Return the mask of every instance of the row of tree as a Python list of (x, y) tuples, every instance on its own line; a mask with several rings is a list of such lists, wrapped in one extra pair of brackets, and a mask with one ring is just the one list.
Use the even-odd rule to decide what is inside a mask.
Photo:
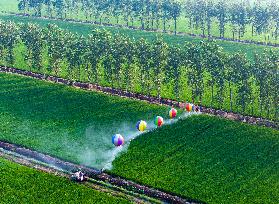
[(270, 33), (277, 40), (279, 33), (279, 6), (277, 0), (269, 0), (269, 4), (264, 4), (259, 1), (257, 1), (252, 4), (247, 1), (242, 1), (233, 3), (229, 3), (225, 0), (187, 0), (183, 1), (173, 0), (35, 0), (19, 0), (19, 10), (39, 16), (43, 13), (51, 17), (55, 16), (61, 18), (85, 16), (87, 20), (92, 19), (101, 23), (105, 20), (108, 24), (112, 18), (116, 19), (116, 24), (118, 24), (120, 18), (123, 18), (127, 25), (134, 25), (135, 20), (141, 23), (141, 29), (157, 29), (161, 26), (166, 32), (168, 22), (174, 22), (174, 32), (177, 33), (177, 22), (185, 17), (188, 19), (188, 25), (184, 25), (190, 29), (201, 29), (202, 35), (211, 37), (212, 33), (213, 22), (217, 22), (220, 37), (225, 37), (225, 32), (227, 28), (232, 34), (233, 39), (237, 38), (241, 39), (247, 31), (248, 26), (252, 26), (251, 33), (251, 37), (265, 33)]
[[(213, 42), (202, 42), (198, 44), (186, 43), (182, 46), (168, 45), (160, 38), (151, 42), (144, 39), (135, 40), (123, 35), (113, 35), (107, 31), (95, 30), (87, 37), (77, 35), (51, 24), (44, 28), (34, 24), (18, 24), (0, 21), (0, 60), (7, 65), (11, 66), (15, 65), (15, 48), (22, 43), (26, 50), (24, 60), (32, 70), (65, 77), (76, 80), (89, 81), (93, 83), (102, 84), (131, 91), (137, 91), (148, 95), (169, 96), (179, 100), (186, 92), (188, 98), (194, 102), (200, 101), (204, 104), (243, 113), (258, 114), (278, 120), (279, 84), (279, 52), (268, 50), (261, 54), (255, 54), (253, 61), (249, 61), (245, 55), (238, 53), (230, 55), (222, 51), (222, 48)], [(45, 61), (49, 62), (46, 68)]]

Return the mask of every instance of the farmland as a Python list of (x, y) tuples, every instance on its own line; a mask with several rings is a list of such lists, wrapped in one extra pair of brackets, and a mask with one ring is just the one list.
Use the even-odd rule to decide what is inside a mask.
[(265, 128), (255, 127), (239, 123), (208, 116), (193, 116), (170, 126), (166, 126), (155, 131), (139, 137), (130, 144), (128, 151), (116, 159), (113, 163), (113, 168), (112, 172), (127, 178), (161, 189), (176, 193), (185, 196), (199, 199), (208, 203), (279, 203), (279, 163), (279, 132)]
[[(276, 0), (228, 2), (223, 0), (151, 0), (145, 1), (131, 0), (95, 1), (79, 0), (0, 0), (0, 187), (0, 203), (118, 203), (139, 202), (210, 203), (279, 203), (279, 97), (278, 93), (279, 85), (279, 6)], [(89, 180), (78, 185), (64, 178), (77, 171), (82, 171)]]
[(111, 155), (106, 155), (114, 148), (110, 141), (113, 134), (120, 133), (127, 137), (136, 131), (135, 126), (136, 122), (141, 119), (150, 120), (157, 114), (166, 115), (168, 110), (164, 107), (157, 106), (131, 100), (112, 97), (102, 94), (89, 92), (38, 81), (24, 77), (12, 76), (0, 73), (1, 94), (0, 111), (0, 139), (25, 146), (46, 153), (79, 163), (85, 164), (99, 168), (103, 168), (107, 161), (112, 159)]
[[(194, 116), (169, 126), (165, 126), (154, 131), (138, 137), (130, 143), (127, 152), (123, 152), (113, 163), (112, 173), (132, 180), (187, 197), (198, 199), (210, 203), (221, 203), (227, 201), (236, 202), (263, 201), (268, 204), (276, 201), (278, 182), (278, 131), (266, 128), (257, 127), (207, 116)], [(27, 78), (8, 74), (0, 74), (1, 88), (1, 113), (0, 117), (1, 127), (1, 135), (0, 139), (21, 145), (68, 160), (100, 168), (108, 161), (103, 155), (113, 156), (110, 152), (113, 148), (110, 140), (112, 134), (119, 132), (127, 137), (134, 132), (136, 121), (143, 118), (147, 120), (150, 126), (154, 115), (159, 114), (166, 117), (168, 108), (144, 103), (71, 88)]]
[(4, 159), (0, 158), (0, 170), (1, 176), (0, 180), (1, 190), (0, 194), (1, 196), (1, 203), (124, 203), (130, 203), (123, 199), (117, 198), (110, 195), (93, 190), (81, 185), (76, 184), (71, 182), (67, 179), (45, 173), (16, 164)]

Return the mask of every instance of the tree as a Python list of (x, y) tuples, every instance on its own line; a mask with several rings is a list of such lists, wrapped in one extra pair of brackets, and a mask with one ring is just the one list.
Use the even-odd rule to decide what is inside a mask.
[(166, 32), (166, 24), (167, 22), (170, 18), (170, 10), (171, 4), (169, 0), (163, 0), (162, 5), (162, 10), (163, 26), (163, 31)]
[(18, 4), (18, 10), (20, 11), (24, 11), (24, 15), (25, 14), (29, 11), (29, 5), (28, 7), (29, 3), (29, 0), (20, 0)]
[(142, 38), (140, 40), (136, 42), (136, 47), (137, 47), (136, 51), (137, 51), (136, 55), (138, 56), (139, 68), (140, 66), (141, 91), (150, 95), (150, 78), (152, 55), (152, 48), (150, 43), (146, 40)]
[(18, 25), (10, 21), (6, 22), (4, 22), (0, 21), (0, 52), (3, 57), (3, 59), (7, 64), (11, 66), (13, 65), (15, 60), (14, 49), (17, 44), (19, 41), (19, 33), (20, 29)]
[(208, 1), (206, 5), (206, 13), (205, 18), (206, 16), (207, 30), (208, 32), (207, 35), (209, 39), (211, 36), (211, 30), (212, 22), (212, 18), (216, 16), (216, 13), (213, 2), (212, 1)]
[(25, 55), (25, 59), (31, 68), (32, 67), (40, 71), (42, 68), (42, 60), (43, 50), (45, 43), (44, 39), (45, 37), (42, 28), (35, 24), (33, 24), (27, 23), (29, 24), (24, 24), (21, 28), (21, 34), (20, 36), (22, 41), (27, 48), (27, 52)]
[(154, 80), (157, 93), (157, 98), (160, 99), (161, 97), (161, 87), (164, 76), (164, 73), (167, 62), (168, 49), (168, 45), (161, 39), (163, 38), (157, 38), (155, 42), (152, 45), (152, 66), (154, 73), (155, 77)]
[[(67, 74), (68, 74), (67, 78), (76, 79), (80, 80), (80, 75), (81, 75), (80, 71), (80, 67), (83, 61), (84, 60), (82, 60), (85, 53), (85, 40), (83, 36), (80, 36), (76, 34), (74, 34), (70, 32), (65, 32), (64, 35), (64, 41), (65, 57), (68, 63), (67, 70)], [(74, 74), (75, 69), (79, 70), (78, 71), (76, 77)]]
[(49, 60), (48, 69), (50, 72), (54, 71), (54, 74), (57, 76), (59, 74), (60, 70), (60, 66), (65, 56), (66, 47), (65, 46), (65, 31), (59, 28), (57, 25), (53, 24), (48, 24), (48, 25), (44, 30), (45, 39), (47, 42), (47, 47)]
[(135, 55), (137, 52), (137, 48), (135, 43), (133, 39), (127, 38), (126, 38), (124, 42), (123, 48), (124, 50), (124, 64), (123, 62), (124, 69), (123, 73), (124, 75), (124, 79), (123, 84), (127, 92), (133, 90), (133, 80), (135, 73), (133, 73), (133, 68), (132, 66), (135, 61), (136, 56)]
[(194, 102), (197, 97), (199, 97), (199, 101), (202, 101), (202, 97), (204, 92), (204, 79), (203, 74), (204, 72), (202, 56), (202, 49), (200, 45), (195, 45), (190, 43), (186, 43), (184, 49), (186, 50), (185, 63), (186, 64), (188, 69), (187, 70), (188, 73), (187, 78), (187, 82), (188, 84), (191, 88), (192, 98), (192, 102)]
[[(105, 31), (103, 31), (96, 29), (98, 30), (93, 30), (93, 31), (88, 37), (87, 42), (86, 40), (87, 47), (84, 58), (85, 58), (87, 70), (88, 72), (88, 77), (89, 81), (96, 83), (100, 82), (99, 81), (99, 77), (98, 65), (101, 61), (107, 52), (109, 51), (110, 41), (111, 36), (109, 32)], [(90, 65), (90, 70), (89, 68)]]
[(240, 40), (241, 36), (242, 38), (245, 32), (245, 28), (248, 20), (247, 17), (246, 9), (245, 9), (244, 5), (238, 4), (233, 4), (230, 10), (230, 20), (232, 25), (233, 39), (235, 39), (235, 35), (238, 31), (238, 39)]
[(177, 20), (181, 13), (181, 4), (179, 2), (175, 2), (176, 1), (172, 2), (172, 3), (169, 9), (170, 16), (173, 18), (174, 22), (174, 28), (175, 34), (176, 36), (177, 30)]
[(217, 87), (217, 93), (216, 98), (218, 102), (219, 106), (219, 108), (222, 106), (223, 102), (224, 91), (225, 79), (225, 69), (226, 57), (222, 51), (222, 48), (220, 47), (215, 43), (203, 43), (202, 46), (203, 58), (203, 62), (204, 66), (209, 74), (210, 74), (210, 78), (208, 82), (208, 83), (211, 87), (211, 105), (209, 106), (213, 107), (214, 99), (214, 87)]
[(254, 30), (255, 28), (255, 33), (259, 35), (267, 31), (269, 26), (270, 18), (271, 17), (267, 8), (264, 8), (260, 6), (256, 5), (255, 5), (253, 9), (254, 13), (252, 23)]
[(219, 36), (223, 38), (226, 36), (224, 36), (225, 34), (225, 26), (227, 22), (228, 18), (227, 11), (228, 13), (227, 5), (225, 0), (222, 0), (218, 2), (216, 6), (215, 4), (216, 12), (216, 16), (219, 22)]
[(245, 113), (246, 107), (251, 98), (251, 85), (249, 80), (251, 76), (251, 72), (249, 63), (245, 55), (239, 53), (235, 53), (229, 60), (229, 65), (232, 71), (230, 74), (232, 74), (235, 83), (236, 91), (237, 95), (236, 100), (237, 105), (240, 105), (242, 109), (242, 113)]
[(177, 46), (170, 46), (169, 49), (168, 60), (166, 70), (166, 78), (169, 82), (170, 81), (174, 82), (173, 90), (175, 94), (176, 99), (179, 100), (180, 90), (180, 85), (179, 87), (180, 82), (181, 72), (181, 68), (183, 61), (182, 49)]

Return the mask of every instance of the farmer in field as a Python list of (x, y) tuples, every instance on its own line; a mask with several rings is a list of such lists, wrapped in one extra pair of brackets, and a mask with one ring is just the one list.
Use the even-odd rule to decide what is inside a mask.
[(84, 175), (85, 174), (81, 171), (79, 171), (75, 172), (73, 175), (72, 173), (71, 180), (75, 181), (80, 182), (81, 182), (85, 180)]

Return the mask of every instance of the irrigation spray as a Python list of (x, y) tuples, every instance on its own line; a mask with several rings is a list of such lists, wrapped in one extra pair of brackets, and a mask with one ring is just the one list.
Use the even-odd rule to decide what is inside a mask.
[[(138, 131), (136, 128), (136, 124), (131, 122), (124, 122), (120, 123), (110, 124), (110, 128), (105, 128), (99, 124), (90, 124), (85, 130), (85, 135), (81, 136), (79, 140), (71, 136), (72, 134), (66, 130), (60, 135), (54, 135), (57, 136), (52, 138), (59, 138), (59, 144), (56, 148), (64, 149), (66, 153), (65, 158), (74, 159), (80, 164), (104, 170), (111, 170), (113, 166), (112, 165), (113, 162), (118, 156), (127, 151), (131, 141), (140, 136), (149, 132), (154, 131), (157, 127), (155, 125), (153, 120), (147, 120), (147, 129), (143, 132)], [(177, 117), (173, 119), (164, 119), (164, 125), (170, 125), (175, 123), (179, 120), (181, 120), (194, 114), (198, 114), (200, 113), (192, 112), (188, 113), (184, 112)], [(125, 139), (124, 145), (119, 147), (115, 147), (112, 143), (111, 139), (113, 135), (118, 133), (123, 135)], [(44, 158), (45, 163), (51, 166), (61, 170), (61, 167), (52, 161), (47, 158)], [(26, 122), (22, 127), (19, 127), (19, 129), (23, 130), (31, 128), (29, 123)], [(53, 150), (47, 148), (47, 143), (50, 141), (42, 139), (41, 142), (45, 143), (45, 147), (48, 153)], [(47, 130), (43, 130), (35, 130), (31, 133), (34, 135), (40, 134), (36, 131), (46, 131), (46, 134), (50, 134)]]
[[(84, 165), (92, 166), (99, 169), (107, 170), (111, 170), (113, 161), (121, 154), (125, 152), (128, 148), (131, 141), (140, 136), (156, 129), (156, 127), (153, 120), (148, 120), (150, 121), (146, 121), (148, 125), (146, 132), (141, 132), (136, 129), (135, 124), (127, 123), (123, 123), (115, 129), (116, 133), (122, 134), (125, 138), (125, 145), (118, 147), (114, 147), (111, 142), (111, 135), (102, 137), (94, 137), (96, 144), (102, 144), (107, 148), (101, 148), (91, 149), (88, 147), (80, 153), (79, 158)], [(190, 116), (195, 114), (195, 115), (200, 113), (192, 112), (188, 113), (184, 112), (183, 114), (178, 117), (174, 119), (168, 119), (164, 121), (164, 125), (170, 125), (175, 123), (180, 120), (184, 119)], [(93, 127), (87, 128), (86, 134), (88, 139), (92, 138), (92, 133)], [(100, 135), (105, 135), (106, 133), (99, 131)]]

